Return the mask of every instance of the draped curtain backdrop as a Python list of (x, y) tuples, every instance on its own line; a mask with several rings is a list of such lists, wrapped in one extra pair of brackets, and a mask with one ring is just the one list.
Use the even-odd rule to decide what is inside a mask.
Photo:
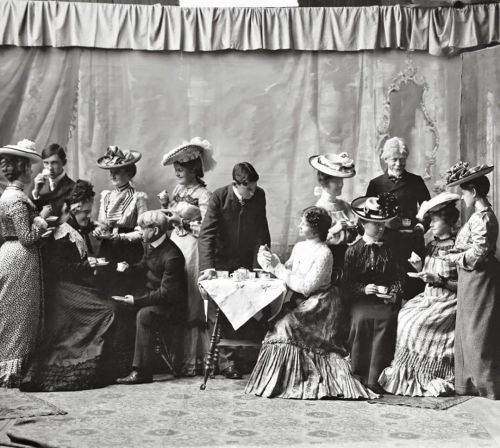
[[(161, 167), (161, 158), (166, 151), (195, 136), (206, 138), (213, 144), (218, 165), (205, 179), (211, 191), (230, 182), (232, 165), (245, 160), (254, 164), (261, 177), (260, 183), (267, 193), (269, 222), (275, 249), (284, 254), (297, 238), (296, 228), (300, 211), (314, 202), (315, 173), (307, 160), (313, 154), (345, 151), (356, 160), (357, 177), (346, 180), (342, 196), (348, 200), (364, 194), (369, 180), (384, 171), (378, 152), (385, 139), (396, 134), (408, 140), (410, 151), (407, 169), (424, 177), (432, 194), (442, 188), (441, 180), (445, 170), (460, 158), (479, 163), (495, 163), (500, 168), (496, 147), (500, 134), (497, 123), (500, 116), (499, 50), (494, 48), (452, 57), (436, 57), (425, 53), (390, 51), (337, 52), (331, 51), (284, 51), (164, 52), (76, 48), (0, 47), (0, 144), (13, 143), (25, 137), (36, 141), (39, 150), (51, 142), (57, 142), (68, 148), (68, 172), (72, 177), (92, 180), (98, 192), (109, 187), (107, 173), (97, 167), (95, 162), (109, 144), (139, 150), (143, 155), (135, 181), (136, 188), (148, 192), (150, 209), (158, 207), (156, 194), (164, 188), (172, 190), (176, 182), (172, 167)], [(500, 211), (498, 179), (493, 181), (492, 199), (496, 210)]]

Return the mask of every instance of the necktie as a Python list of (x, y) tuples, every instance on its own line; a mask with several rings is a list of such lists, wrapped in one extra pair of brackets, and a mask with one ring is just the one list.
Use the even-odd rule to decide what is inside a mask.
[(401, 177), (393, 176), (394, 175), (389, 175), (388, 177), (392, 182), (397, 183), (400, 179), (401, 181)]

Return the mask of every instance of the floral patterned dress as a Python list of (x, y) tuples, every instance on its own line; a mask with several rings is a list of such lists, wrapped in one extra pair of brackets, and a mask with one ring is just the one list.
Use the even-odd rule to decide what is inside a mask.
[(28, 363), (35, 347), (42, 320), (42, 289), (40, 251), (37, 243), (47, 227), (46, 221), (37, 216), (36, 207), (24, 193), (22, 184), (15, 182), (7, 187), (0, 199), (0, 232), (3, 243), (0, 248), (0, 387), (15, 387), (19, 384), (22, 374)]
[(457, 284), (457, 271), (455, 265), (442, 259), (441, 255), (449, 253), (454, 245), (454, 238), (434, 239), (428, 245), (423, 271), (437, 274), (446, 281), (443, 285), (426, 284), (424, 292), (407, 302), (399, 312), (395, 355), (390, 367), (385, 368), (380, 377), (379, 383), (386, 391), (393, 394), (413, 396), (435, 396), (454, 394), (454, 347), (457, 300), (456, 294)]
[(178, 184), (172, 192), (172, 201), (169, 206), (170, 210), (178, 214), (182, 219), (184, 225), (175, 227), (171, 235), (171, 239), (181, 250), (185, 259), (188, 284), (188, 301), (187, 324), (184, 336), (183, 348), (182, 374), (192, 376), (203, 371), (203, 360), (208, 348), (209, 341), (206, 323), (203, 300), (200, 294), (198, 286), (199, 267), (198, 256), (198, 232), (193, 224), (200, 224), (206, 212), (211, 194), (204, 186), (198, 185), (191, 187), (186, 187)]
[(350, 399), (377, 397), (352, 376), (349, 359), (341, 341), (337, 338), (339, 296), (338, 288), (331, 285), (331, 276), (333, 257), (329, 248), (325, 243), (313, 240), (308, 240), (295, 244), (289, 261), (269, 269), (279, 278), (285, 281), (289, 289), (298, 294), (297, 306), (285, 311), (265, 337), (255, 366), (246, 387), (246, 393), (252, 393), (258, 396), (303, 399), (319, 399), (328, 397)]

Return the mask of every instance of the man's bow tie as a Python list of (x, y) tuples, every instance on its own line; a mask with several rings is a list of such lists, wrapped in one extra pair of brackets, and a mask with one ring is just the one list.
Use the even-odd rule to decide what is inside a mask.
[(398, 177), (396, 176), (390, 175), (388, 176), (389, 180), (390, 180), (395, 183), (402, 179), (402, 176)]
[(384, 242), (366, 242), (364, 243), (368, 246), (375, 246), (380, 247), (384, 245)]

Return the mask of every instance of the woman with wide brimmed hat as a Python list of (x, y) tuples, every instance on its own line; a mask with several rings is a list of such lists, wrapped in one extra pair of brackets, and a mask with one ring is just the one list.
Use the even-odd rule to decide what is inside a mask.
[(34, 349), (42, 319), (42, 293), (41, 260), (38, 242), (47, 229), (45, 218), (50, 215), (50, 210), (46, 207), (38, 214), (36, 207), (23, 191), (26, 185), (31, 182), (31, 164), (40, 162), (41, 158), (35, 150), (35, 143), (25, 139), (14, 145), (7, 145), (0, 148), (0, 167), (9, 183), (0, 199), (0, 238), (3, 242), (0, 248), (0, 341), (0, 387), (16, 387)]
[(427, 244), (424, 263), (415, 253), (409, 261), (418, 273), (409, 273), (425, 283), (425, 291), (410, 300), (401, 309), (398, 316), (396, 348), (394, 360), (382, 373), (378, 381), (384, 390), (393, 394), (412, 396), (437, 396), (454, 394), (454, 347), (457, 300), (457, 270), (455, 264), (447, 262), (440, 257), (452, 250), (455, 242), (454, 227), (459, 217), (459, 212), (456, 205), (461, 196), (445, 191), (422, 204), (416, 217), (421, 221), (429, 220), (434, 239)]
[(347, 244), (352, 243), (357, 237), (356, 223), (357, 219), (351, 209), (349, 203), (339, 198), (341, 194), (345, 179), (354, 177), (356, 173), (353, 159), (349, 158), (348, 154), (344, 152), (339, 154), (332, 154), (316, 155), (309, 158), (310, 165), (317, 170), (317, 179), (320, 187), (315, 189), (315, 194), (320, 196), (315, 205), (326, 209), (332, 218), (332, 225), (326, 242), (331, 249), (334, 257), (334, 267), (333, 272), (334, 280), (340, 280), (342, 273), (345, 252), (347, 248)]
[(101, 194), (101, 198), (98, 219), (99, 224), (94, 233), (95, 237), (103, 241), (100, 255), (112, 263), (124, 261), (130, 264), (137, 262), (142, 258), (141, 234), (134, 230), (137, 224), (138, 216), (147, 210), (147, 197), (146, 193), (136, 191), (131, 182), (137, 171), (136, 165), (141, 157), (141, 153), (137, 151), (122, 150), (116, 146), (109, 146), (105, 155), (98, 159), (97, 163), (100, 168), (108, 171), (114, 190), (104, 190)]
[[(141, 152), (121, 149), (117, 146), (108, 146), (105, 155), (96, 160), (98, 167), (109, 172), (109, 179), (114, 188), (110, 190), (103, 190), (101, 194), (97, 226), (93, 233), (96, 238), (101, 241), (98, 257), (105, 258), (110, 264), (101, 270), (106, 273), (103, 288), (108, 296), (126, 294), (134, 290), (134, 279), (116, 272), (117, 263), (125, 261), (130, 265), (139, 262), (143, 255), (143, 249), (141, 233), (135, 230), (139, 215), (147, 210), (147, 193), (137, 191), (130, 183), (137, 173), (136, 163), (141, 159)], [(116, 305), (116, 311), (114, 339), (109, 374), (116, 378), (124, 376), (128, 373), (134, 350), (133, 314), (123, 307)]]
[(364, 384), (376, 391), (380, 391), (378, 380), (380, 373), (393, 360), (396, 336), (397, 317), (401, 301), (404, 295), (404, 274), (401, 270), (394, 247), (383, 239), (386, 223), (398, 216), (398, 203), (394, 195), (386, 193), (375, 197), (360, 197), (351, 202), (351, 207), (364, 229), (364, 234), (358, 241), (348, 247), (345, 257), (344, 272), (344, 296), (350, 307), (350, 329), (348, 341), (351, 355), (353, 374), (361, 378)]
[(500, 262), (495, 256), (496, 245), (499, 231), (498, 221), (487, 197), (490, 187), (490, 183), (486, 175), (493, 171), (493, 166), (483, 165), (469, 167), (468, 163), (459, 162), (448, 170), (446, 177), (447, 187), (459, 186), (462, 190), (462, 198), (468, 208), (472, 208), (474, 212), (457, 234), (453, 252), (443, 257), (448, 262), (455, 263), (458, 269), (457, 308), (455, 350), (455, 389), (459, 395), (477, 395), (493, 399), (500, 399), (500, 308)]
[(172, 193), (172, 198), (168, 201), (168, 194), (164, 190), (158, 195), (173, 228), (171, 238), (181, 250), (185, 258), (188, 283), (188, 300), (187, 327), (185, 332), (183, 345), (184, 349), (181, 373), (188, 376), (192, 376), (203, 372), (203, 360), (208, 349), (209, 339), (205, 321), (204, 304), (199, 292), (198, 283), (199, 268), (198, 263), (198, 239), (201, 222), (206, 212), (211, 194), (203, 180), (204, 174), (215, 166), (212, 145), (206, 140), (196, 137), (187, 142), (183, 143), (165, 154), (162, 160), (163, 165), (173, 166), (178, 182)]

